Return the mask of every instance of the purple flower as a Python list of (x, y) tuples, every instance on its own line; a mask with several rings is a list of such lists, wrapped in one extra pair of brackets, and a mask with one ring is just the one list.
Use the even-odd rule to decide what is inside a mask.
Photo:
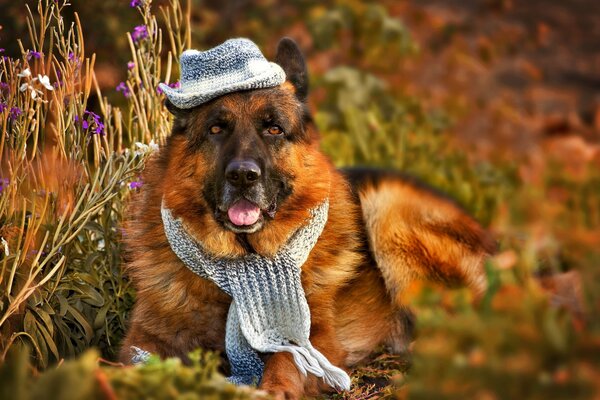
[(76, 68), (79, 68), (81, 64), (81, 62), (79, 58), (75, 53), (71, 52), (69, 52), (68, 57), (68, 61), (73, 64)]
[[(34, 249), (29, 251), (29, 254), (33, 256), (37, 255), (40, 251), (38, 250)], [(46, 253), (48, 252), (42, 251), (41, 250), (41, 256), (44, 257), (48, 254)], [(45, 191), (40, 191), (40, 193), (43, 192)]]
[(4, 48), (0, 48), (0, 53), (4, 53), (5, 51), (5, 49)]
[(16, 119), (20, 114), (21, 116), (22, 111), (20, 108), (16, 107), (13, 107), (10, 109), (9, 116), (12, 119)]
[(84, 113), (84, 115), (88, 115), (89, 116), (96, 122), (100, 121), (100, 119), (101, 117), (97, 114), (91, 111), (85, 110)]
[(133, 181), (128, 184), (129, 189), (138, 189), (142, 187), (143, 186), (143, 182), (141, 181)]
[[(83, 129), (86, 130), (88, 127), (88, 122), (85, 120), (83, 120), (81, 124)], [(76, 124), (79, 123), (80, 119), (81, 118), (77, 115), (74, 116), (74, 121)]]
[[(90, 111), (85, 110), (84, 115), (88, 115), (88, 120), (90, 116), (95, 126), (93, 130), (92, 134), (98, 134), (103, 135), (104, 133), (104, 129), (105, 125), (101, 121), (101, 117), (95, 113)], [(87, 130), (87, 126), (83, 128)]]
[(8, 107), (5, 103), (0, 103), (0, 113), (3, 113)]
[(9, 179), (7, 178), (0, 178), (0, 194), (7, 186), (8, 188), (9, 183)]
[(104, 135), (104, 131), (105, 125), (101, 122), (97, 122), (96, 127), (94, 130), (94, 132), (95, 134)]
[(116, 91), (121, 92), (122, 92), (125, 97), (128, 98), (131, 96), (131, 92), (128, 87), (124, 82), (120, 82), (118, 86), (116, 87)]
[(9, 87), (10, 88), (8, 83), (4, 82), (0, 82), (0, 91), (9, 91)]
[[(180, 86), (180, 82), (176, 82), (168, 84), (167, 85), (171, 88), (179, 88)], [(158, 94), (162, 94), (163, 93), (162, 89), (159, 88), (161, 87), (157, 87), (156, 90)]]
[(127, 64), (128, 71), (129, 70), (131, 70), (135, 68), (135, 63), (133, 61), (129, 61)]
[[(104, 135), (104, 130), (105, 126), (103, 122), (101, 121), (101, 117), (97, 114), (91, 111), (85, 110), (84, 113), (84, 118), (81, 119), (81, 125), (83, 130), (87, 130), (91, 128), (91, 134), (97, 134)], [(73, 118), (75, 122), (78, 123), (80, 119), (77, 115)]]
[(130, 5), (132, 7), (138, 7), (143, 5), (142, 0), (131, 0)]
[(56, 70), (56, 74), (57, 80), (51, 85), (55, 88), (57, 88), (65, 83), (64, 82), (61, 78), (62, 76), (62, 75), (60, 71), (61, 70)]
[(135, 43), (139, 43), (141, 41), (145, 39), (149, 36), (147, 28), (145, 25), (140, 25), (135, 27), (133, 32), (132, 33), (132, 38)]
[(32, 58), (37, 59), (41, 58), (42, 53), (41, 52), (33, 51), (29, 51), (26, 57), (28, 61), (32, 59)]

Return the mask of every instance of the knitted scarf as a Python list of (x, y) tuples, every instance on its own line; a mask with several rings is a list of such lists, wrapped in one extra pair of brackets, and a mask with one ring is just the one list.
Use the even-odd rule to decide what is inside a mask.
[[(187, 233), (181, 220), (174, 218), (170, 210), (162, 206), (161, 210), (165, 233), (172, 249), (190, 270), (199, 276), (212, 281), (221, 289), (232, 297), (226, 325), (226, 352), (232, 368), (231, 381), (237, 384), (255, 384), (261, 381), (264, 365), (258, 353), (289, 352), (300, 372), (304, 374), (310, 373), (324, 380), (328, 385), (339, 390), (349, 390), (350, 379), (346, 372), (330, 363), (326, 357), (313, 347), (309, 339), (310, 331), (310, 312), (301, 282), (301, 268), (318, 239), (327, 221), (328, 200), (311, 211), (311, 220), (297, 230), (273, 258), (252, 254), (233, 259), (216, 259), (208, 255), (199, 243)], [(143, 357), (141, 349), (134, 349), (136, 357)]]

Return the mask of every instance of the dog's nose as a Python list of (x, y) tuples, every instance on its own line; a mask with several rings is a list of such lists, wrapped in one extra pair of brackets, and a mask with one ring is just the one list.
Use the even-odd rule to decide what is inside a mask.
[(257, 163), (253, 160), (233, 160), (226, 166), (225, 174), (227, 181), (234, 186), (238, 187), (251, 185), (261, 177), (261, 170)]

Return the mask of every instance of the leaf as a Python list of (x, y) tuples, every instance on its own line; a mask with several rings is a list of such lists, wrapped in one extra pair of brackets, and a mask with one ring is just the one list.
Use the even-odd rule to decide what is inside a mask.
[(94, 287), (85, 285), (87, 286), (80, 286), (81, 294), (82, 292), (81, 300), (91, 305), (98, 307), (102, 307), (105, 302), (103, 297)]
[(58, 313), (61, 317), (65, 316), (67, 312), (69, 307), (68, 302), (65, 297), (60, 294), (55, 294), (55, 296), (59, 301), (59, 313)]
[(25, 314), (24, 321), (24, 331), (30, 334), (35, 330), (35, 318), (29, 310), (27, 310)]
[(554, 349), (560, 352), (565, 352), (568, 346), (567, 339), (567, 333), (564, 326), (561, 326), (559, 319), (559, 311), (550, 308), (542, 317), (542, 328), (545, 335), (552, 347)]
[(105, 323), (107, 313), (112, 303), (108, 302), (98, 311), (94, 320), (94, 324), (93, 325), (94, 329), (98, 329), (102, 328)]
[(41, 399), (72, 400), (102, 398), (109, 398), (105, 396), (99, 396), (96, 391), (97, 385), (95, 370), (97, 369), (97, 365), (98, 353), (91, 349), (76, 360), (65, 362), (60, 368), (52, 369), (41, 375), (35, 384), (31, 389), (32, 399)]
[(48, 359), (48, 353), (47, 348), (43, 335), (39, 332), (38, 325), (34, 316), (30, 310), (27, 310), (25, 314), (24, 321), (24, 327), (25, 331), (32, 342), (38, 356), (38, 360), (42, 367), (46, 367)]
[(90, 267), (95, 265), (98, 258), (102, 257), (103, 253), (98, 251), (93, 251), (95, 252), (92, 252), (86, 257), (85, 262), (85, 266), (86, 266)]
[(51, 335), (43, 324), (38, 321), (37, 324), (38, 329), (42, 336), (43, 336), (43, 340), (45, 344), (50, 350), (54, 356), (56, 360), (60, 359), (59, 353), (55, 343)]
[(50, 335), (54, 335), (54, 329), (51, 317), (50, 316), (46, 311), (38, 307), (34, 308), (32, 308), (32, 310), (38, 317), (43, 323)]
[(488, 312), (492, 312), (492, 301), (494, 297), (498, 291), (501, 285), (499, 273), (492, 262), (486, 261), (484, 264), (488, 286), (483, 299), (482, 304), (483, 309)]
[(86, 341), (90, 342), (93, 337), (93, 330), (89, 323), (81, 312), (74, 307), (70, 305), (68, 305), (67, 311), (72, 315), (82, 328), (84, 330)]
[[(95, 277), (88, 273), (78, 273), (76, 276), (78, 280), (80, 280), (92, 286), (98, 286), (99, 283), (97, 277)], [(82, 286), (80, 282), (77, 282), (77, 287), (79, 288)]]
[(13, 399), (28, 400), (31, 398), (28, 393), (31, 386), (31, 380), (28, 371), (30, 365), (29, 360), (30, 353), (29, 348), (22, 346), (14, 346), (9, 352), (7, 357), (0, 366), (0, 382), (3, 382), (0, 386), (0, 398), (5, 399)]
[(94, 221), (89, 221), (85, 224), (84, 229), (86, 230), (94, 232), (102, 236), (104, 236), (104, 228), (98, 223)]
[[(70, 332), (67, 328), (63, 319), (61, 317), (57, 322), (55, 318), (55, 326), (60, 334), (56, 336), (59, 338), (60, 355), (64, 356), (75, 355), (75, 350), (71, 341)], [(61, 342), (66, 348), (60, 346)]]
[(45, 339), (41, 332), (37, 328), (37, 323), (36, 325), (36, 329), (33, 335), (35, 337), (38, 344), (40, 350), (41, 356), (39, 360), (41, 366), (44, 370), (47, 366), (49, 361), (48, 351), (48, 347)]

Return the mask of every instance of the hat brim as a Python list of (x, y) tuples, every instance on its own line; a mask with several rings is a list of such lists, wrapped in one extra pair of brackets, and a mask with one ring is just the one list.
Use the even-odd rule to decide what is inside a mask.
[(270, 68), (265, 69), (265, 71), (246, 80), (235, 82), (225, 86), (220, 86), (217, 88), (197, 88), (191, 87), (172, 88), (163, 83), (158, 84), (160, 89), (174, 106), (181, 109), (190, 109), (200, 105), (222, 95), (238, 91), (254, 89), (259, 89), (277, 86), (285, 82), (286, 76), (284, 71), (277, 63), (269, 62)]

